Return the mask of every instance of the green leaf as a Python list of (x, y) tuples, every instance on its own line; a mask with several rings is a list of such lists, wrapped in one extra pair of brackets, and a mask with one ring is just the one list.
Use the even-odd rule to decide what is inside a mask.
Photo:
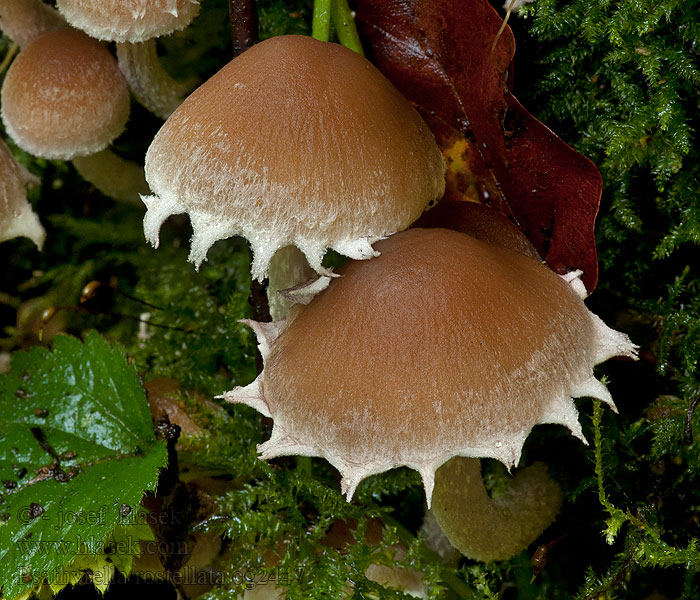
[(73, 579), (82, 571), (80, 565), (91, 560), (75, 561), (76, 556), (97, 556), (103, 553), (105, 542), (118, 525), (134, 527), (133, 549), (120, 554), (138, 554), (139, 529), (131, 523), (144, 492), (155, 489), (160, 468), (165, 466), (167, 455), (165, 445), (156, 439), (146, 398), (135, 369), (128, 364), (121, 349), (111, 346), (95, 332), (89, 332), (84, 343), (67, 336), (57, 336), (53, 352), (38, 348), (12, 355), (12, 373), (0, 377), (0, 420), (5, 426), (0, 438), (0, 475), (5, 487), (0, 498), (0, 563), (0, 585), (6, 598), (10, 599), (42, 584), (45, 578), (52, 587), (59, 588), (67, 576), (64, 568), (73, 562), (78, 572), (68, 573)]

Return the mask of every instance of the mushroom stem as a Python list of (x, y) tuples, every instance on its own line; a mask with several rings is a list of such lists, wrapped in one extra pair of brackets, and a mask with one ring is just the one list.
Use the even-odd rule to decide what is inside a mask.
[(156, 37), (140, 43), (117, 43), (117, 55), (119, 66), (127, 81), (132, 92), (140, 104), (159, 117), (165, 119), (178, 107), (191, 87), (191, 83), (178, 81), (171, 77), (164, 69), (158, 59), (156, 47)]
[(136, 163), (120, 157), (110, 150), (106, 149), (88, 156), (72, 158), (73, 164), (80, 175), (104, 194), (119, 201), (141, 206), (140, 194), (148, 194), (148, 186), (145, 180), (143, 167)]
[(287, 246), (277, 251), (270, 261), (269, 274), (269, 282), (267, 291), (270, 314), (274, 322), (286, 318), (295, 302), (291, 299), (278, 293), (281, 290), (288, 289), (316, 278), (316, 274), (310, 267), (304, 254), (294, 246)]
[(0, 9), (0, 29), (11, 39), (21, 47), (25, 47), (44, 34), (66, 28), (66, 23), (55, 9), (40, 0), (3, 0)]
[(434, 492), (432, 498), (432, 512), (451, 544), (467, 557), (481, 561), (506, 560), (518, 554), (539, 536), (553, 521), (560, 509), (562, 498), (559, 486), (548, 476), (546, 466), (541, 463), (536, 463), (518, 473), (513, 479), (506, 493), (496, 498), (490, 498), (482, 479), (480, 460), (472, 458), (456, 457), (446, 463), (436, 472)]

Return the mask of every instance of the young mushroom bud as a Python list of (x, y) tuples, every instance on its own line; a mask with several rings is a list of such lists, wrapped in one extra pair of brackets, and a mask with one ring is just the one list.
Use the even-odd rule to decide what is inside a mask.
[(2, 119), (8, 133), (22, 149), (38, 157), (50, 159), (74, 159), (78, 172), (94, 174), (89, 180), (107, 194), (117, 198), (131, 199), (142, 187), (143, 175), (141, 169), (104, 149), (123, 131), (129, 114), (130, 102), (127, 85), (113, 57), (100, 43), (80, 31), (62, 30), (43, 35), (19, 53), (7, 73), (2, 88)]
[(263, 459), (293, 454), (324, 457), (342, 473), (341, 487), (349, 500), (362, 479), (401, 465), (420, 471), (430, 504), (436, 468), (455, 456), (496, 458), (510, 467), (518, 462), (525, 439), (533, 427), (541, 423), (563, 424), (584, 440), (572, 397), (593, 396), (615, 407), (607, 389), (593, 374), (593, 366), (615, 355), (635, 356), (635, 347), (624, 334), (612, 330), (586, 308), (581, 298), (563, 279), (533, 259), (446, 229), (411, 229), (376, 244), (382, 256), (367, 262), (349, 262), (338, 271), (343, 275), (305, 306), (295, 306), (287, 320), (267, 324), (252, 322), (265, 363), (264, 370), (252, 384), (223, 394), (228, 401), (247, 404), (275, 420), (271, 439), (258, 447)]
[(326, 273), (320, 262), (328, 247), (357, 260), (375, 257), (372, 242), (405, 228), (418, 217), (430, 201), (440, 198), (444, 190), (444, 162), (436, 141), (414, 108), (369, 61), (344, 47), (302, 36), (280, 36), (264, 41), (237, 57), (189, 96), (157, 133), (146, 155), (146, 176), (154, 195), (142, 198), (148, 209), (144, 221), (145, 237), (157, 248), (159, 229), (169, 215), (188, 212), (194, 229), (189, 260), (199, 266), (215, 241), (239, 234), (247, 238), (253, 249), (252, 276), (260, 281), (266, 276), (270, 260), (278, 249), (293, 245), (302, 250), (314, 271)]
[(36, 178), (16, 162), (5, 142), (0, 138), (0, 242), (17, 237), (26, 237), (30, 239), (41, 249), (45, 238), (45, 231), (27, 200), (25, 188), (27, 184), (39, 182)]
[(197, 16), (200, 7), (198, 0), (57, 0), (56, 5), (70, 24), (97, 39), (116, 42), (119, 64), (136, 99), (150, 111), (162, 118), (167, 118), (180, 103), (190, 85), (181, 83), (169, 76), (158, 61), (156, 45), (156, 38), (183, 29)]
[(518, 472), (508, 484), (504, 493), (495, 499), (490, 496), (482, 479), (480, 461), (473, 458), (453, 457), (436, 471), (431, 511), (437, 523), (453, 547), (469, 558), (481, 561), (506, 560), (518, 554), (537, 538), (555, 519), (561, 507), (562, 495), (558, 486), (548, 475), (546, 466), (542, 463), (535, 463)]

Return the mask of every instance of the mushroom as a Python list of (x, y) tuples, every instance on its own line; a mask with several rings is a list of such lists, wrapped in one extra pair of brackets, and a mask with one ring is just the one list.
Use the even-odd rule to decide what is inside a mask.
[(265, 278), (271, 258), (281, 248), (294, 245), (301, 250), (316, 273), (329, 274), (320, 264), (327, 247), (358, 260), (376, 256), (371, 243), (406, 227), (419, 216), (428, 203), (441, 197), (444, 190), (444, 160), (429, 130), (415, 110), (374, 66), (361, 56), (341, 46), (302, 36), (279, 36), (262, 42), (240, 55), (189, 96), (159, 130), (146, 154), (146, 176), (154, 195), (142, 198), (148, 209), (144, 221), (145, 238), (157, 248), (159, 228), (170, 215), (188, 212), (194, 229), (189, 260), (199, 266), (213, 242), (239, 234), (248, 239), (253, 250), (252, 276), (259, 281)]
[(523, 444), (533, 426), (542, 423), (562, 424), (585, 442), (572, 397), (593, 396), (615, 407), (607, 388), (593, 376), (593, 366), (615, 355), (635, 356), (636, 348), (624, 334), (612, 330), (586, 308), (580, 296), (564, 280), (530, 257), (481, 242), (467, 235), (443, 229), (411, 229), (376, 244), (383, 255), (367, 263), (351, 262), (340, 268), (341, 275), (307, 305), (295, 306), (287, 320), (270, 323), (248, 322), (258, 337), (259, 349), (265, 361), (264, 370), (252, 384), (224, 393), (225, 400), (249, 405), (275, 421), (271, 438), (258, 447), (262, 459), (288, 455), (323, 456), (342, 473), (341, 489), (350, 500), (362, 479), (402, 465), (420, 472), (430, 506), (436, 469), (454, 456), (496, 458), (510, 468), (518, 462)]
[(190, 84), (178, 82), (166, 73), (158, 59), (156, 45), (156, 38), (184, 28), (197, 16), (200, 7), (198, 0), (57, 0), (56, 4), (61, 13), (70, 24), (103, 41), (113, 41), (117, 43), (117, 55), (120, 66), (136, 99), (149, 110), (163, 119), (167, 118), (180, 103)]
[(40, 0), (4, 0), (0, 5), (0, 28), (5, 34), (22, 48), (30, 44), (36, 39), (47, 33), (65, 28), (66, 24), (57, 11)]
[(35, 184), (39, 181), (23, 167), (16, 162), (5, 142), (0, 138), (0, 242), (17, 237), (26, 237), (30, 239), (41, 249), (45, 239), (45, 231), (27, 200), (25, 188), (27, 184)]
[(38, 157), (49, 159), (72, 159), (78, 171), (101, 191), (117, 199), (132, 200), (146, 187), (141, 168), (104, 149), (122, 132), (129, 114), (129, 95), (127, 85), (113, 57), (100, 43), (80, 31), (61, 30), (43, 35), (21, 51), (9, 68), (2, 87), (2, 120), (9, 135), (24, 150)]

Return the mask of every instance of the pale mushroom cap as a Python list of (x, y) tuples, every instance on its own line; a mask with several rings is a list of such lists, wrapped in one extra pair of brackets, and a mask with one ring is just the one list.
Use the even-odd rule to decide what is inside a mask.
[(0, 138), (0, 242), (17, 237), (29, 237), (41, 250), (45, 237), (45, 232), (27, 199), (25, 186), (30, 182), (30, 175), (15, 160), (5, 142)]
[(92, 154), (104, 148), (122, 132), (128, 118), (130, 98), (126, 82), (113, 56), (97, 41), (78, 31), (65, 30), (45, 34), (19, 53), (7, 73), (2, 88), (2, 119), (8, 133), (21, 148), (36, 156), (49, 159), (65, 159)]
[(0, 29), (6, 35), (23, 48), (30, 44), (39, 37), (49, 32), (65, 28), (67, 25), (56, 10), (41, 0), (1, 0), (0, 5)]
[(312, 267), (320, 272), (322, 255), (329, 246), (352, 258), (369, 258), (375, 254), (370, 245), (378, 238), (405, 228), (419, 216), (429, 202), (439, 198), (444, 190), (444, 161), (432, 135), (414, 108), (370, 62), (344, 47), (301, 36), (280, 36), (261, 43), (236, 58), (188, 97), (160, 129), (146, 155), (146, 176), (154, 195), (143, 199), (149, 209), (144, 224), (147, 239), (157, 246), (159, 225), (171, 214), (188, 212), (194, 229), (190, 259), (199, 265), (214, 241), (241, 234), (249, 240), (255, 254), (253, 276), (264, 278), (270, 258), (279, 247), (295, 245), (304, 252)]
[(136, 43), (171, 33), (184, 28), (197, 16), (200, 7), (198, 0), (57, 0), (56, 4), (61, 13), (70, 24), (84, 31), (94, 38), (109, 41)]
[(363, 477), (403, 465), (417, 469), (423, 477), (430, 500), (434, 470), (453, 456), (492, 457), (510, 466), (518, 462), (523, 442), (533, 426), (542, 423), (561, 423), (583, 438), (572, 396), (594, 396), (613, 405), (607, 389), (593, 376), (593, 366), (616, 354), (633, 355), (635, 348), (625, 335), (606, 328), (564, 280), (530, 257), (483, 243), (466, 235), (442, 229), (411, 229), (377, 244), (383, 255), (366, 263), (351, 262), (340, 269), (341, 276), (306, 307), (295, 307), (287, 321), (255, 325), (266, 367), (252, 385), (226, 394), (228, 400), (247, 403), (275, 419), (272, 439), (260, 447), (263, 458), (287, 454), (324, 456), (344, 474), (343, 488), (350, 496)]

